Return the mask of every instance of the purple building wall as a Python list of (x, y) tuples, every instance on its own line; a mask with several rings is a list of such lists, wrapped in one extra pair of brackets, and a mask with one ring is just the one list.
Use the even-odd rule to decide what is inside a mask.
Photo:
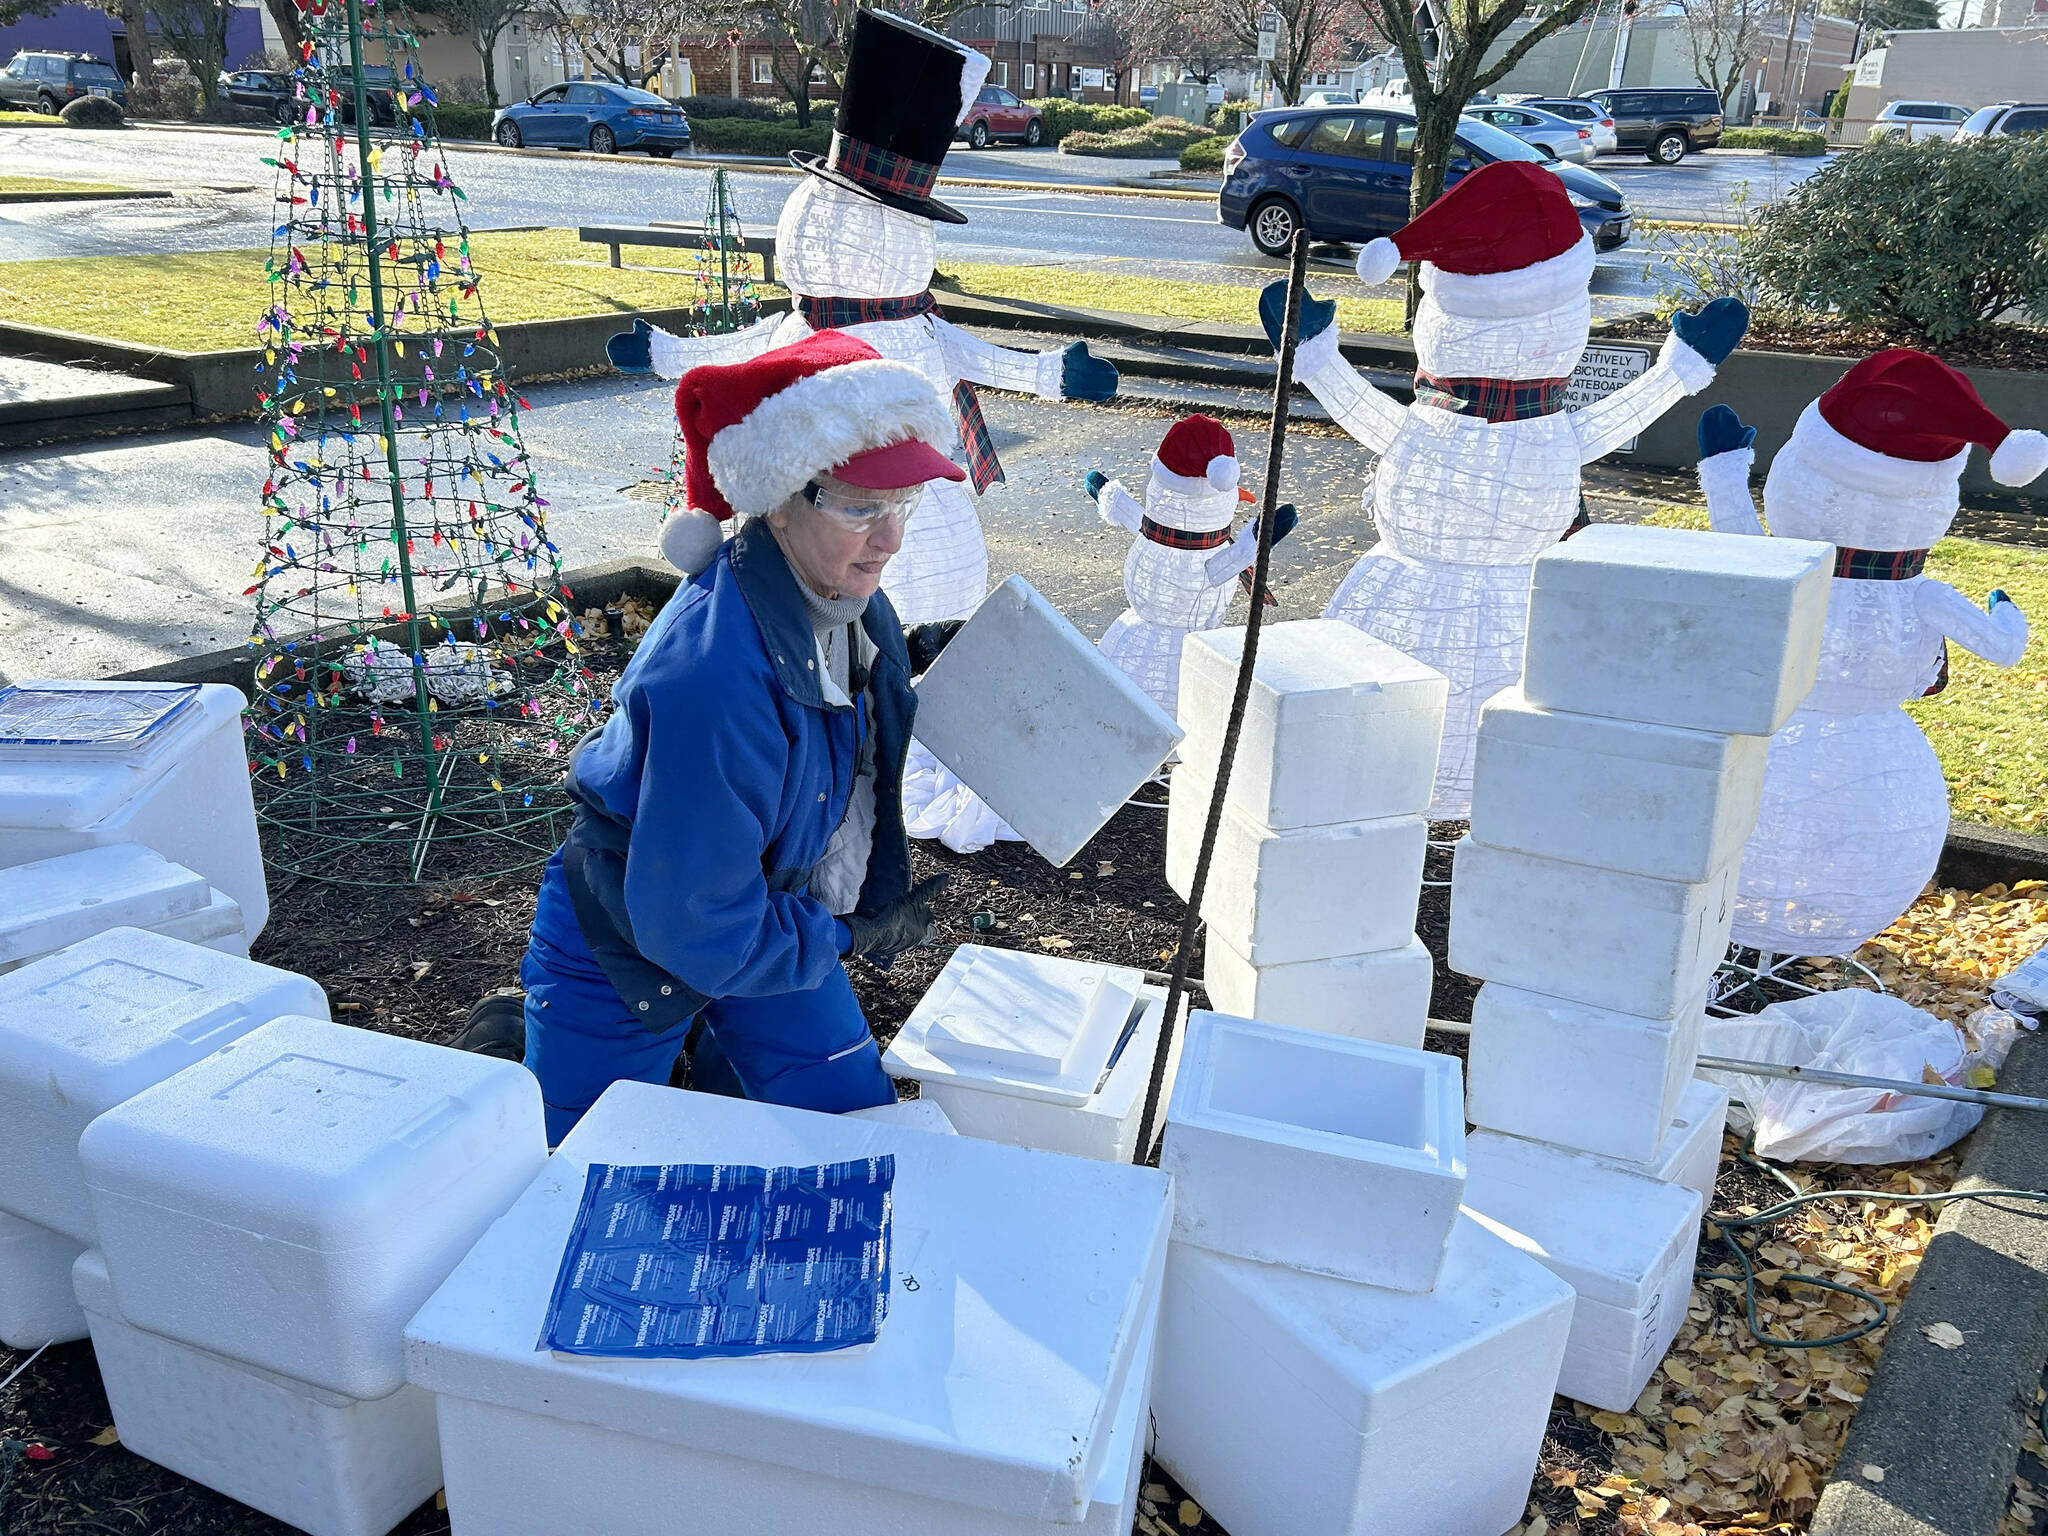
[[(63, 4), (47, 15), (25, 17), (12, 26), (0, 27), (0, 65), (22, 50), (54, 50), (86, 53), (109, 62), (117, 62), (116, 39), (125, 37), (121, 20), (102, 10), (84, 4)], [(237, 5), (229, 19), (227, 67), (234, 70), (246, 57), (264, 49), (262, 17), (255, 5)]]

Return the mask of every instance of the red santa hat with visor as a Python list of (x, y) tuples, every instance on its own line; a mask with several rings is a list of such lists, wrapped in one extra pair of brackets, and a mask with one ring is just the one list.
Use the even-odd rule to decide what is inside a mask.
[(736, 514), (763, 515), (781, 506), (822, 473), (863, 489), (896, 491), (935, 479), (964, 480), (965, 473), (933, 445), (951, 441), (954, 429), (950, 412), (932, 382), (916, 367), (885, 359), (870, 345), (841, 331), (824, 330), (741, 363), (700, 366), (685, 372), (676, 389), (675, 408), (683, 440), (686, 510), (670, 514), (661, 527), (663, 555), (688, 576), (707, 568), (724, 537), (724, 524)]

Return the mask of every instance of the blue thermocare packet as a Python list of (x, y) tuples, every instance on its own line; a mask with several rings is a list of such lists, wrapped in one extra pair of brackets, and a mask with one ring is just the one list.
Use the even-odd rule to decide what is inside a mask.
[(886, 1315), (893, 1158), (885, 1156), (838, 1164), (767, 1168), (739, 1165), (591, 1166), (537, 1349), (592, 1356), (678, 1358), (822, 1352), (873, 1342)]

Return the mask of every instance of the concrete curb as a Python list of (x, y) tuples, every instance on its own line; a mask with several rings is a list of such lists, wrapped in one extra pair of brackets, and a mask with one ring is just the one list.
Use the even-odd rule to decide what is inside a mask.
[(86, 192), (0, 192), (0, 205), (11, 205), (35, 203), (62, 203), (96, 201), (115, 201), (171, 198), (176, 194), (169, 190), (141, 189), (114, 189), (108, 191)]
[[(1809, 1536), (1994, 1536), (2005, 1507), (2023, 1430), (2048, 1351), (2048, 1208), (2028, 1202), (1972, 1202), (1949, 1207), (1941, 1217), (1809, 1528)], [(2013, 1109), (1990, 1111), (1966, 1149), (1957, 1189), (2013, 1188), (2048, 1191), (2048, 1130), (2039, 1116)], [(2000, 1074), (1999, 1089), (2027, 1095), (2048, 1095), (2048, 1037), (2022, 1037)], [(1946, 1322), (1963, 1332), (1962, 1348), (1938, 1348), (1922, 1330)]]

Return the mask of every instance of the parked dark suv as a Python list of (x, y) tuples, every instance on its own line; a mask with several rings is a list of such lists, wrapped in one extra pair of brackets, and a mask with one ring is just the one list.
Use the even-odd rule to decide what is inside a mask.
[[(1315, 240), (1361, 243), (1393, 233), (1408, 221), (1416, 122), (1409, 113), (1363, 105), (1349, 108), (1284, 109), (1262, 112), (1225, 151), (1218, 214), (1225, 226), (1247, 230), (1256, 248), (1270, 256), (1285, 255), (1302, 220)], [(1581, 222), (1599, 251), (1611, 250), (1627, 243), (1633, 216), (1616, 184), (1580, 165), (1544, 159), (1538, 150), (1506, 131), (1469, 118), (1460, 121), (1445, 185), (1492, 160), (1518, 160), (1543, 164), (1563, 182)]]
[(1655, 164), (1677, 165), (1690, 151), (1718, 146), (1723, 132), (1723, 108), (1719, 96), (1711, 90), (1670, 88), (1624, 88), (1587, 93), (1585, 98), (1604, 107), (1614, 120), (1619, 151), (1640, 150)]
[(123, 80), (110, 64), (87, 54), (43, 51), (22, 51), (0, 70), (0, 107), (32, 110), (54, 115), (72, 100), (93, 95), (110, 97), (125, 110), (127, 94)]

